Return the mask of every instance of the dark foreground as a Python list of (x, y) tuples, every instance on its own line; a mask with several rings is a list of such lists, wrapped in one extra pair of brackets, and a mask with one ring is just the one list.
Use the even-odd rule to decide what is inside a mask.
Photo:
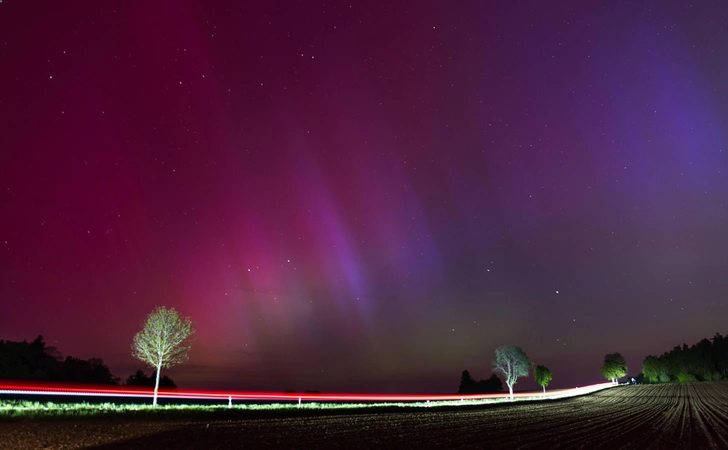
[(414, 412), (341, 413), (324, 415), (261, 417), (254, 416), (231, 420), (158, 421), (146, 422), (120, 420), (61, 422), (31, 421), (0, 423), (0, 447), (14, 449), (60, 449), (83, 448), (106, 449), (173, 449), (349, 448), (601, 448), (728, 449), (728, 383), (697, 383), (689, 384), (623, 386), (572, 399), (461, 410), (421, 410)]

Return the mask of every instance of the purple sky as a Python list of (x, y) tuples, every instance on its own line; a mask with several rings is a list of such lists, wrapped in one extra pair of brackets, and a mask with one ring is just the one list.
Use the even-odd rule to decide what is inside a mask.
[[(5, 0), (0, 11), (0, 339), (32, 340), (39, 334), (66, 355), (101, 358), (123, 379), (143, 364), (130, 356), (131, 340), (155, 304), (176, 308), (199, 326), (188, 362), (166, 372), (183, 388), (453, 393), (465, 368), (477, 379), (490, 377), (495, 347), (514, 343), (554, 372), (553, 388), (600, 382), (599, 368), (606, 353), (622, 352), (634, 377), (645, 357), (728, 330), (728, 231), (728, 91), (728, 3), (667, 0), (591, 2), (574, 1), (277, 1), (263, 2), (166, 0), (89, 2)], [(536, 388), (534, 382), (522, 380), (516, 388)]]

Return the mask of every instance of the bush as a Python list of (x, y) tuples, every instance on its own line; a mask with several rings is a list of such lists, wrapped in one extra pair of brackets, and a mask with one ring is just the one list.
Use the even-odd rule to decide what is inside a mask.
[(720, 381), (722, 378), (719, 372), (713, 371), (712, 372), (706, 371), (703, 377), (702, 376), (703, 381)]
[(691, 382), (696, 382), (698, 381), (695, 375), (689, 373), (681, 372), (678, 375), (678, 380), (680, 383)]

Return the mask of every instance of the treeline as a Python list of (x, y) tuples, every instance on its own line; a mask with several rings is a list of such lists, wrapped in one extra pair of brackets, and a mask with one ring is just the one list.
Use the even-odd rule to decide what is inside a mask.
[[(126, 386), (135, 386), (154, 387), (156, 380), (156, 371), (152, 372), (151, 376), (148, 376), (140, 369), (127, 378), (124, 384)], [(174, 381), (167, 376), (162, 376), (160, 379), (159, 387), (171, 388), (175, 388), (177, 387)]]
[(457, 394), (471, 394), (494, 393), (503, 391), (503, 384), (499, 377), (494, 374), (492, 374), (490, 378), (478, 381), (474, 380), (467, 369), (462, 372), (459, 388)]
[(642, 374), (644, 382), (651, 383), (708, 381), (718, 381), (728, 378), (728, 337), (717, 333), (710, 339), (705, 338), (690, 347), (685, 344), (678, 346), (658, 357), (650, 355), (643, 360)]
[[(97, 384), (121, 385), (121, 379), (113, 375), (101, 358), (92, 358), (85, 360), (69, 356), (64, 357), (55, 347), (46, 345), (41, 335), (29, 343), (25, 341), (20, 342), (0, 340), (0, 379), (42, 381), (69, 382)], [(141, 369), (126, 379), (125, 386), (154, 386), (156, 373), (148, 378)], [(160, 381), (160, 386), (171, 387), (176, 387), (173, 380), (165, 376)]]

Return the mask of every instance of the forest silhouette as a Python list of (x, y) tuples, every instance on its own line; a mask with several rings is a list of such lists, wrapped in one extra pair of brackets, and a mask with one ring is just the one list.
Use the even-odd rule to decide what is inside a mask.
[(728, 337), (716, 333), (710, 340), (706, 338), (689, 347), (685, 344), (679, 345), (658, 357), (650, 355), (644, 358), (640, 381), (648, 383), (684, 382), (707, 381), (718, 381), (728, 378)]
[[(0, 379), (15, 380), (42, 381), (121, 385), (121, 379), (113, 374), (101, 358), (91, 358), (86, 360), (69, 356), (63, 357), (56, 347), (48, 346), (40, 334), (36, 339), (29, 343), (25, 340), (21, 342), (0, 340)], [(140, 369), (126, 379), (124, 386), (154, 386), (156, 372), (149, 377)], [(160, 379), (160, 387), (175, 388), (177, 384), (170, 378), (165, 376)]]

